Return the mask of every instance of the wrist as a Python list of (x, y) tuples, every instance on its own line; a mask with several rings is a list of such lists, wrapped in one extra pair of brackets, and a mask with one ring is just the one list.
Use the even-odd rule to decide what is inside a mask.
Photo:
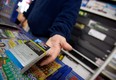
[(61, 36), (65, 38), (65, 35), (63, 33), (59, 32), (53, 32), (55, 33), (50, 33), (50, 37), (57, 35)]
[(66, 41), (66, 39), (63, 35), (59, 34), (55, 34), (51, 37), (55, 36), (59, 38), (65, 39)]

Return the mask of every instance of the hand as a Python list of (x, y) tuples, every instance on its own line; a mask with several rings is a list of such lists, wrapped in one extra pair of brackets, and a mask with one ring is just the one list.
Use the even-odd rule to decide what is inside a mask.
[(20, 21), (21, 25), (26, 21), (26, 19), (22, 13), (19, 13), (17, 19)]
[(47, 45), (51, 47), (48, 51), (47, 54), (48, 52), (47, 58), (40, 63), (41, 66), (46, 65), (49, 63), (50, 63), (55, 60), (55, 59), (59, 54), (62, 48), (66, 50), (72, 50), (72, 47), (67, 43), (65, 38), (63, 36), (59, 35), (58, 36), (57, 34), (49, 38), (47, 42), (46, 43)]

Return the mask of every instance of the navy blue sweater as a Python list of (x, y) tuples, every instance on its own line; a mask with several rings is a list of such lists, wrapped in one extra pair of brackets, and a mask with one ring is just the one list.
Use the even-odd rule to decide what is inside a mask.
[(68, 40), (70, 36), (72, 28), (76, 21), (78, 12), (80, 8), (81, 2), (81, 0), (37, 0), (30, 6), (32, 6), (30, 10), (28, 10), (27, 15), (29, 14), (28, 18), (28, 22), (31, 32), (35, 35), (41, 37), (41, 36), (48, 37), (52, 36), (56, 34), (59, 34), (63, 36)]

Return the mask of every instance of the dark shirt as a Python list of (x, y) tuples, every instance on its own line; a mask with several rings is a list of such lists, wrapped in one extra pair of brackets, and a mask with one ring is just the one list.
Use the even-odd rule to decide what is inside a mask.
[(68, 40), (70, 37), (71, 32), (72, 28), (76, 21), (78, 12), (80, 8), (81, 2), (81, 0), (37, 0), (30, 6), (32, 6), (27, 12), (26, 14), (29, 15), (25, 17), (27, 17), (29, 26), (32, 33), (37, 36), (42, 37), (40, 36), (48, 37), (52, 36), (56, 34), (59, 34), (63, 36)]

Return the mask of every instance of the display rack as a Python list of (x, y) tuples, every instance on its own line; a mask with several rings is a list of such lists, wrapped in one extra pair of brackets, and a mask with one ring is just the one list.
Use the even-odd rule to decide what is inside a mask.
[(93, 13), (100, 16), (104, 17), (109, 19), (116, 20), (116, 16), (113, 16), (112, 14), (112, 16), (108, 14), (101, 13), (97, 11), (84, 7), (80, 7), (82, 8), (80, 9), (88, 12)]
[(93, 75), (90, 79), (90, 80), (94, 80), (104, 69), (108, 64), (114, 56), (116, 52), (116, 46), (112, 51), (111, 53), (107, 59), (104, 63)]
[[(64, 50), (62, 51), (73, 59), (78, 63), (81, 65), (91, 73), (91, 75), (89, 76), (92, 76), (87, 79), (88, 80), (96, 80), (97, 77), (101, 74), (102, 74), (108, 77), (109, 79), (114, 80), (116, 79), (114, 79), (110, 76), (107, 74), (106, 74), (105, 70), (106, 66), (110, 66), (111, 67), (115, 70), (116, 70), (116, 66), (115, 66), (111, 64), (110, 63), (110, 62), (116, 53), (116, 46), (114, 43), (113, 46), (114, 44), (113, 48), (106, 59), (105, 59), (103, 64), (99, 66), (93, 61), (86, 56), (82, 54), (82, 53), (75, 49), (73, 49), (78, 55), (82, 57), (83, 61), (84, 59), (88, 61), (87, 62), (89, 61), (90, 63), (97, 66), (97, 69), (94, 70), (82, 61), (78, 59), (79, 58), (74, 55), (73, 54), (73, 53), (68, 52)], [(85, 20), (85, 24), (81, 25), (81, 28), (87, 27), (88, 25), (89, 20), (94, 20), (93, 17), (93, 15), (95, 15), (95, 19), (96, 17), (98, 21), (99, 19), (97, 18), (100, 18), (101, 22), (100, 22), (102, 25), (102, 21), (103, 19), (106, 24), (109, 19), (110, 23), (113, 23), (116, 21), (116, 16), (114, 15), (107, 14), (100, 12), (96, 10), (93, 10), (89, 8), (85, 7), (81, 7), (80, 11), (81, 10), (85, 12), (84, 14), (82, 11), (82, 13), (77, 20), (77, 23), (79, 18), (80, 20), (78, 21), (84, 22)], [(112, 24), (114, 25), (111, 24), (111, 27), (110, 26), (106, 27), (108, 25), (103, 23), (103, 25), (107, 25), (102, 27), (110, 28), (110, 30), (112, 26), (113, 26), (115, 25), (116, 27), (116, 24)], [(76, 31), (75, 34), (77, 34), (78, 37), (78, 32), (80, 32), (75, 30)], [(80, 16), (83, 18), (82, 20), (80, 17)], [(116, 28), (112, 28), (113, 30)], [(83, 30), (82, 28), (82, 32), (84, 32)], [(87, 20), (84, 19), (87, 18)], [(83, 35), (83, 34), (84, 33), (80, 34)], [(106, 23), (105, 21), (106, 19)], [(86, 30), (88, 30), (87, 28)], [(84, 34), (86, 34), (85, 32)], [(78, 38), (77, 39), (78, 41)], [(78, 49), (78, 46), (77, 47)]]
[[(115, 55), (116, 51), (116, 46), (112, 51), (108, 58), (107, 59), (101, 67), (100, 67), (96, 70), (92, 70), (91, 68), (86, 65), (81, 61), (77, 58), (73, 56), (73, 55), (68, 52), (64, 50), (62, 50), (62, 51), (73, 59), (78, 63), (80, 64), (85, 68), (92, 73), (92, 76), (87, 80), (95, 80), (98, 75), (102, 72), (104, 75), (105, 73), (101, 71), (103, 71), (105, 67), (106, 67), (113, 57)], [(77, 54), (82, 55), (81, 53), (74, 49), (77, 53)], [(87, 57), (82, 57), (88, 59), (89, 60)], [(107, 76), (107, 75), (106, 74), (106, 76)], [(109, 75), (108, 74), (108, 76), (109, 76)]]

